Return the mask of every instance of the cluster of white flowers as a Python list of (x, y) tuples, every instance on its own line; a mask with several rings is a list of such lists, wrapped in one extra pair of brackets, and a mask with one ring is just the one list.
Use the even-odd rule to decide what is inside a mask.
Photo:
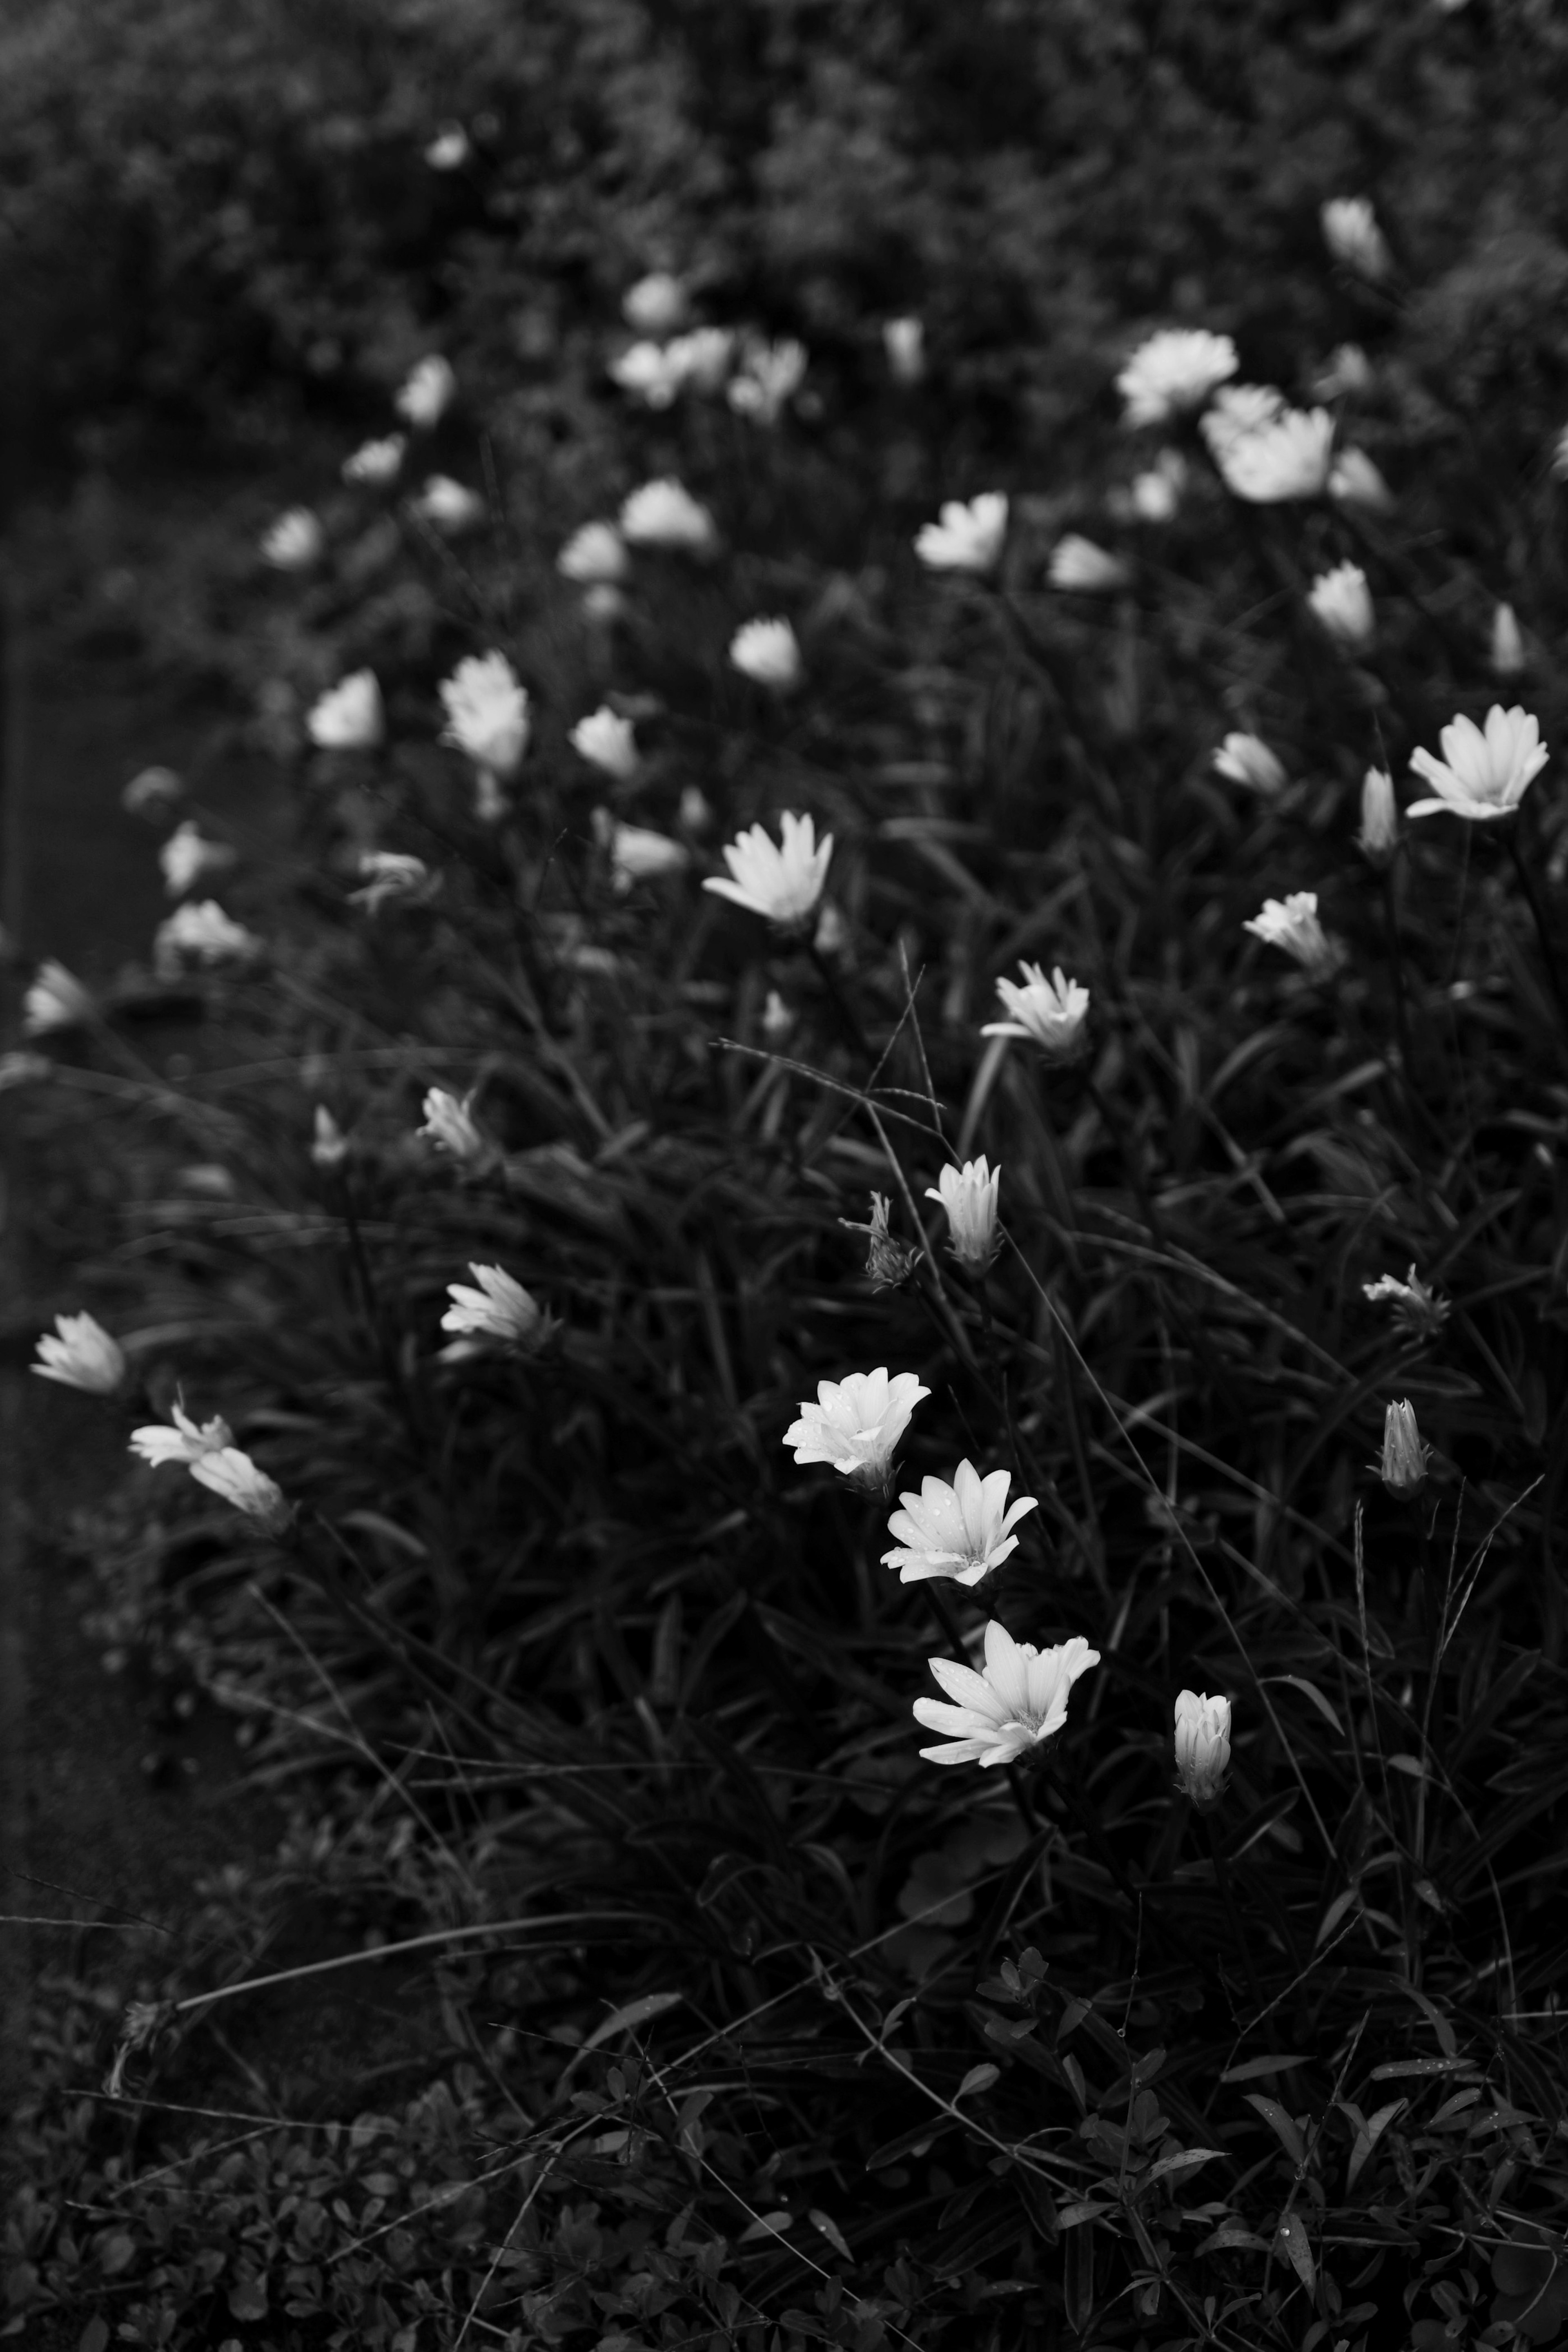
[(274, 1480), (235, 1444), (232, 1431), (220, 1416), (199, 1427), (176, 1402), (172, 1409), (172, 1424), (149, 1424), (132, 1432), (130, 1449), (152, 1468), (173, 1463), (188, 1468), (194, 1480), (255, 1522), (265, 1535), (277, 1538), (289, 1532), (294, 1521), (293, 1509)]

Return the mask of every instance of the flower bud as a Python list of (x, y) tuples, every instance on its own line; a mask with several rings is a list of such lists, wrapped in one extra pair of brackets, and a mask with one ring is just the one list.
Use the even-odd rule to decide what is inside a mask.
[(1213, 1805), (1222, 1792), (1230, 1756), (1231, 1704), (1228, 1696), (1207, 1696), (1184, 1688), (1175, 1705), (1175, 1755), (1179, 1790), (1201, 1810)]
[(1374, 866), (1384, 866), (1392, 859), (1398, 844), (1398, 810), (1391, 777), (1386, 772), (1369, 767), (1364, 779), (1361, 802), (1361, 829), (1356, 841), (1363, 854)]
[(991, 1263), (998, 1245), (996, 1226), (1000, 1170), (991, 1171), (984, 1155), (960, 1169), (949, 1166), (941, 1170), (938, 1187), (926, 1189), (926, 1197), (939, 1200), (947, 1213), (952, 1255), (971, 1273), (980, 1273)]
[(1421, 1442), (1414, 1408), (1408, 1402), (1391, 1402), (1386, 1408), (1380, 1475), (1386, 1490), (1399, 1500), (1413, 1500), (1425, 1483), (1429, 1448)]

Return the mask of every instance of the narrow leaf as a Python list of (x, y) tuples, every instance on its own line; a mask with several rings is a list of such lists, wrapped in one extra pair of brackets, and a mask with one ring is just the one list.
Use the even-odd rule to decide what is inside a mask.
[(1286, 2254), (1309, 2296), (1315, 2292), (1315, 2266), (1310, 2242), (1305, 2227), (1300, 2217), (1292, 2213), (1281, 2221), (1276, 2235), (1276, 2243)]
[(972, 2067), (965, 2075), (955, 2095), (956, 2100), (960, 2100), (975, 2093), (988, 2089), (999, 2078), (999, 2069), (993, 2063), (983, 2062)]
[(1264, 2056), (1245, 2062), (1222, 2073), (1219, 2079), (1222, 2084), (1230, 2084), (1247, 2081), (1274, 2071), (1283, 2071), (1308, 2063), (1304, 2055), (1298, 2053)]
[(1305, 2150), (1300, 2131), (1294, 2120), (1278, 2102), (1259, 2094), (1246, 2093), (1245, 2099), (1273, 2128), (1291, 2160), (1299, 2166), (1305, 2163)]
[(620, 2032), (643, 2024), (681, 2003), (686, 1996), (678, 1991), (646, 1994), (619, 2008), (595, 2028), (580, 2047), (580, 2053), (590, 2052)]

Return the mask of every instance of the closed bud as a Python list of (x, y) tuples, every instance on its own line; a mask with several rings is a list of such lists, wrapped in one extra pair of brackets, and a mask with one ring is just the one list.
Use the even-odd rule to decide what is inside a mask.
[(1178, 1784), (1182, 1792), (1201, 1810), (1213, 1805), (1222, 1792), (1230, 1758), (1231, 1704), (1228, 1696), (1210, 1697), (1184, 1688), (1176, 1701), (1174, 1746)]
[(1386, 772), (1370, 767), (1364, 777), (1361, 802), (1361, 828), (1357, 839), (1362, 853), (1374, 866), (1385, 866), (1393, 856), (1398, 844), (1398, 810), (1391, 777)]
[(1414, 1408), (1408, 1402), (1391, 1402), (1386, 1408), (1380, 1474), (1385, 1489), (1398, 1500), (1413, 1500), (1426, 1481), (1429, 1448), (1421, 1442)]

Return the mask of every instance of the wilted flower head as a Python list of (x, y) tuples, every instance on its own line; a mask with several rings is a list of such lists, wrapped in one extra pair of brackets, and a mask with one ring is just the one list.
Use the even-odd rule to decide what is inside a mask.
[(1278, 757), (1262, 740), (1253, 733), (1236, 731), (1227, 734), (1212, 762), (1217, 773), (1268, 796), (1282, 791), (1287, 780), (1286, 771)]
[(229, 1446), (204, 1452), (189, 1464), (192, 1477), (258, 1525), (264, 1534), (276, 1538), (285, 1534), (293, 1522), (293, 1511), (277, 1485), (242, 1450)]
[(200, 1426), (187, 1415), (178, 1402), (172, 1407), (172, 1427), (162, 1424), (145, 1425), (132, 1432), (129, 1448), (151, 1466), (161, 1466), (172, 1462), (188, 1466), (209, 1454), (233, 1446), (233, 1433), (221, 1415)]
[(313, 1164), (324, 1173), (329, 1173), (340, 1167), (350, 1155), (350, 1144), (327, 1107), (319, 1103), (313, 1110), (313, 1136), (309, 1155)]
[(799, 684), (804, 672), (800, 647), (789, 620), (771, 618), (748, 621), (737, 631), (728, 647), (731, 665), (756, 682), (777, 690), (789, 690)]
[(1117, 377), (1116, 385), (1125, 400), (1124, 423), (1134, 427), (1155, 425), (1202, 404), (1219, 383), (1234, 374), (1239, 362), (1232, 339), (1203, 330), (1166, 330), (1156, 332), (1135, 350)]
[(664, 478), (643, 484), (624, 500), (620, 512), (620, 531), (631, 545), (705, 553), (716, 546), (717, 533), (711, 515), (674, 478)]
[(447, 1286), (451, 1305), (442, 1318), (441, 1328), (459, 1335), (498, 1342), (527, 1353), (535, 1350), (549, 1334), (549, 1318), (524, 1286), (499, 1266), (469, 1264), (477, 1288), (455, 1283)]
[(1184, 1688), (1175, 1703), (1175, 1758), (1180, 1791), (1202, 1811), (1214, 1804), (1222, 1792), (1230, 1756), (1231, 1702), (1227, 1696), (1208, 1696)]
[(182, 897), (207, 874), (225, 870), (234, 863), (234, 851), (229, 846), (204, 839), (193, 821), (186, 821), (163, 843), (158, 856), (166, 888), (172, 896)]
[(1364, 779), (1361, 800), (1361, 828), (1356, 841), (1364, 855), (1375, 866), (1385, 866), (1393, 856), (1398, 842), (1398, 810), (1392, 780), (1386, 772), (1369, 767)]
[(379, 683), (374, 672), (369, 668), (347, 675), (319, 697), (307, 715), (306, 726), (312, 743), (329, 751), (370, 749), (381, 744), (384, 731), (384, 717)]
[(775, 425), (787, 404), (799, 390), (807, 372), (808, 355), (804, 345), (792, 338), (774, 342), (749, 339), (743, 351), (740, 367), (727, 389), (730, 408), (761, 425)]
[(424, 161), (431, 169), (444, 173), (460, 169), (469, 159), (472, 150), (468, 134), (463, 124), (455, 122), (441, 127), (423, 151)]
[(1405, 1282), (1387, 1275), (1363, 1285), (1364, 1295), (1370, 1304), (1389, 1304), (1396, 1328), (1414, 1337), (1429, 1339), (1437, 1336), (1449, 1313), (1449, 1304), (1419, 1279), (1413, 1263)]
[(1319, 496), (1325, 488), (1331, 466), (1333, 418), (1325, 408), (1304, 412), (1288, 409), (1272, 388), (1237, 386), (1221, 395), (1200, 421), (1200, 428), (1225, 482), (1233, 494), (1254, 504)]
[(37, 1360), (30, 1369), (39, 1376), (88, 1393), (109, 1394), (120, 1386), (127, 1371), (125, 1356), (116, 1341), (89, 1312), (75, 1314), (59, 1313), (55, 1317), (56, 1333), (41, 1335), (37, 1344)]
[(1474, 821), (1490, 821), (1507, 816), (1517, 809), (1525, 790), (1548, 760), (1548, 749), (1540, 740), (1538, 720), (1518, 705), (1507, 709), (1494, 704), (1488, 712), (1483, 733), (1467, 716), (1458, 716), (1441, 730), (1442, 761), (1422, 748), (1412, 753), (1410, 768), (1432, 788), (1436, 797), (1413, 803), (1407, 813), (1412, 818), (1449, 812)]
[(410, 501), (413, 511), (437, 530), (453, 536), (474, 527), (484, 518), (484, 502), (477, 493), (450, 477), (438, 474), (427, 478), (420, 492)]
[(817, 1402), (802, 1402), (800, 1417), (785, 1433), (783, 1444), (794, 1448), (798, 1465), (826, 1462), (861, 1486), (883, 1487), (891, 1474), (893, 1459), (915, 1406), (931, 1392), (910, 1372), (890, 1376), (884, 1366), (868, 1373), (850, 1374), (842, 1381), (820, 1381)]
[(1500, 602), (1493, 614), (1489, 647), (1490, 666), (1494, 676), (1500, 679), (1511, 679), (1521, 674), (1527, 664), (1525, 643), (1513, 607), (1510, 603)]
[(1000, 1468), (983, 1478), (967, 1460), (959, 1465), (951, 1486), (930, 1475), (924, 1478), (920, 1494), (901, 1494), (902, 1508), (890, 1516), (888, 1532), (899, 1539), (898, 1547), (883, 1555), (883, 1565), (898, 1568), (902, 1583), (947, 1577), (969, 1589), (1009, 1557), (1019, 1544), (1011, 1528), (1039, 1504), (1036, 1497), (1021, 1496), (1008, 1508), (1007, 1496), (1011, 1473)]
[(628, 289), (622, 299), (622, 317), (637, 333), (655, 336), (670, 333), (682, 323), (686, 309), (686, 292), (679, 278), (667, 271), (656, 271), (643, 276)]
[(149, 818), (162, 814), (177, 803), (184, 791), (183, 782), (175, 771), (164, 765), (152, 765), (139, 771), (125, 786), (120, 796), (120, 804), (128, 814)]
[(438, 689), (448, 722), (440, 740), (459, 749), (481, 769), (500, 779), (511, 779), (520, 766), (530, 735), (529, 698), (505, 655), (494, 650), (483, 656), (465, 656)]
[(373, 916), (388, 899), (429, 897), (435, 878), (423, 860), (411, 854), (370, 849), (360, 854), (359, 867), (364, 886), (350, 894), (350, 904), (363, 906)]
[(1333, 258), (1371, 283), (1381, 283), (1392, 271), (1392, 257), (1370, 201), (1364, 197), (1343, 197), (1327, 200), (1320, 208), (1320, 218), (1326, 245)]
[(1414, 1409), (1408, 1402), (1391, 1402), (1386, 1408), (1382, 1457), (1379, 1471), (1385, 1488), (1399, 1500), (1412, 1499), (1425, 1483), (1430, 1447), (1422, 1443)]
[(1130, 575), (1126, 565), (1120, 559), (1081, 534), (1067, 533), (1057, 542), (1051, 554), (1048, 575), (1051, 585), (1060, 590), (1089, 593), (1111, 593), (1125, 585)]
[(262, 940), (231, 918), (214, 900), (183, 904), (159, 926), (153, 940), (153, 967), (160, 979), (172, 980), (187, 960), (209, 970), (225, 963), (247, 961), (261, 950)]
[(1280, 948), (1299, 961), (1313, 978), (1326, 978), (1338, 968), (1343, 953), (1323, 931), (1317, 917), (1317, 894), (1304, 891), (1289, 894), (1284, 900), (1268, 899), (1259, 916), (1247, 921), (1242, 927), (1266, 943)]
[(923, 323), (917, 316), (905, 316), (884, 320), (882, 331), (883, 346), (890, 372), (897, 383), (907, 388), (922, 382), (925, 370)]
[(23, 1031), (27, 1036), (37, 1036), (78, 1025), (92, 1017), (95, 1002), (87, 988), (60, 962), (52, 959), (44, 961), (24, 995)]
[(943, 1744), (918, 1751), (925, 1759), (944, 1765), (975, 1761), (984, 1768), (1015, 1762), (1060, 1731), (1066, 1723), (1070, 1689), (1082, 1673), (1099, 1663), (1100, 1654), (1080, 1635), (1041, 1652), (1032, 1644), (1016, 1643), (998, 1622), (990, 1621), (984, 1631), (984, 1673), (952, 1660), (930, 1658), (927, 1664), (951, 1704), (922, 1697), (912, 1705), (915, 1719), (924, 1728), (947, 1735)]
[(812, 815), (786, 813), (781, 815), (781, 845), (776, 845), (760, 824), (754, 824), (721, 851), (731, 878), (707, 877), (704, 888), (762, 916), (784, 929), (799, 929), (810, 919), (821, 896), (834, 841), (831, 834), (816, 844)]
[(308, 571), (319, 561), (325, 549), (325, 534), (319, 520), (308, 508), (296, 507), (277, 517), (260, 541), (260, 551), (266, 562), (277, 569), (291, 572)]
[(474, 1165), (491, 1157), (491, 1149), (470, 1115), (476, 1091), (472, 1089), (460, 1100), (444, 1089), (434, 1087), (426, 1092), (422, 1104), (424, 1124), (416, 1131), (462, 1164)]
[(420, 360), (411, 371), (394, 399), (394, 406), (411, 425), (420, 430), (434, 427), (456, 396), (456, 378), (447, 360), (434, 353)]
[(938, 522), (923, 525), (915, 541), (916, 556), (927, 568), (984, 573), (994, 569), (1000, 558), (1007, 531), (1009, 503), (1006, 494), (988, 491), (967, 502), (949, 500), (941, 505)]
[(1065, 1059), (1076, 1050), (1090, 1005), (1090, 992), (1079, 983), (1067, 980), (1060, 965), (1048, 981), (1041, 967), (1019, 961), (1024, 980), (1021, 985), (998, 977), (995, 986), (1010, 1018), (982, 1025), (981, 1034), (1024, 1038), (1034, 1043), (1051, 1059)]
[(1342, 451), (1333, 463), (1327, 482), (1328, 495), (1339, 504), (1361, 508), (1370, 512), (1386, 514), (1392, 511), (1396, 501), (1386, 481), (1372, 458), (1359, 447), (1352, 446)]
[(867, 1276), (874, 1287), (898, 1287), (910, 1276), (923, 1252), (893, 1237), (890, 1232), (890, 1197), (873, 1191), (871, 1194), (872, 1217), (868, 1225), (841, 1218), (840, 1224), (868, 1236)]
[(563, 546), (557, 558), (557, 570), (562, 576), (582, 585), (609, 585), (625, 579), (630, 567), (625, 545), (614, 525), (602, 521), (591, 521), (581, 525)]
[(996, 1228), (1001, 1169), (991, 1171), (984, 1155), (959, 1167), (949, 1165), (941, 1171), (937, 1187), (926, 1188), (925, 1197), (939, 1200), (947, 1213), (951, 1252), (967, 1269), (978, 1272), (990, 1264), (998, 1244)]
[(685, 845), (654, 830), (619, 822), (605, 809), (594, 811), (595, 831), (609, 857), (612, 887), (620, 895), (628, 892), (635, 882), (685, 870), (690, 865), (691, 854)]
[(1346, 561), (1314, 579), (1308, 594), (1308, 604), (1323, 628), (1340, 647), (1350, 654), (1366, 651), (1375, 635), (1375, 617), (1365, 575), (1358, 565)]
[(344, 461), (341, 469), (344, 480), (352, 483), (380, 486), (392, 482), (399, 472), (407, 444), (405, 435), (394, 434), (387, 436), (367, 440)]
[(578, 721), (570, 731), (569, 741), (583, 760), (619, 781), (629, 781), (641, 765), (632, 721), (603, 706)]

